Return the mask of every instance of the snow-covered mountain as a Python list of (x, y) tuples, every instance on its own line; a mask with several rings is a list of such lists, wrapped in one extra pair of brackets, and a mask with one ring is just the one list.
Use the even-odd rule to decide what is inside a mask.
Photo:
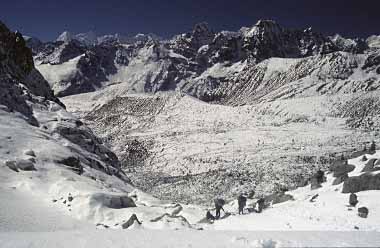
[[(380, 115), (378, 81), (379, 67), (378, 50), (372, 48), (359, 53), (355, 50), (335, 51), (336, 43), (310, 31), (288, 31), (269, 21), (261, 21), (251, 28), (215, 34), (206, 24), (197, 25), (191, 33), (178, 36), (169, 42), (140, 37), (129, 43), (110, 42), (90, 46), (76, 39), (51, 42), (35, 48), (41, 50), (33, 55), (22, 35), (11, 31), (0, 22), (0, 164), (0, 247), (124, 247), (128, 245), (139, 247), (169, 247), (232, 247), (379, 246), (379, 175), (380, 153), (375, 149), (379, 142)], [(221, 220), (212, 221), (205, 219), (206, 211), (213, 211), (212, 198), (221, 197), (227, 201)], [(237, 198), (243, 191), (249, 196), (244, 216), (237, 215)], [(260, 214), (257, 201), (264, 198), (264, 210)], [(96, 230), (97, 229), (133, 229), (129, 232)], [(356, 194), (358, 203), (349, 202), (351, 192)], [(352, 41), (344, 41), (343, 46), (352, 48)], [(293, 232), (266, 233), (262, 230)], [(58, 99), (58, 92), (68, 96)], [(142, 224), (132, 220), (131, 216), (138, 218)], [(319, 170), (325, 171), (325, 177), (320, 175)], [(156, 198), (141, 189), (160, 197)]]
[[(180, 205), (172, 202), (162, 201), (135, 188), (122, 170), (119, 159), (98, 136), (80, 120), (67, 111), (65, 106), (53, 93), (48, 83), (35, 68), (31, 50), (27, 47), (24, 39), (20, 33), (13, 33), (4, 24), (0, 23), (0, 172), (0, 195), (2, 200), (0, 204), (0, 232), (46, 232), (74, 230), (91, 230), (110, 228), (121, 229), (140, 227), (135, 221), (129, 224), (128, 219), (135, 213), (144, 224), (145, 229), (196, 229), (195, 223), (203, 217), (203, 207), (192, 205)], [(14, 247), (18, 241), (4, 241), (1, 236), (1, 247)]]
[[(298, 186), (300, 178), (308, 178), (317, 167), (325, 168), (336, 154), (356, 149), (375, 139), (375, 132), (380, 128), (379, 111), (376, 107), (380, 83), (379, 50), (368, 47), (364, 41), (359, 39), (347, 39), (340, 36), (326, 37), (309, 28), (304, 30), (285, 29), (273, 21), (261, 20), (251, 27), (243, 28), (237, 32), (224, 31), (216, 33), (205, 23), (197, 24), (191, 32), (179, 35), (168, 41), (160, 41), (151, 39), (120, 43), (99, 44), (91, 47), (81, 46), (85, 52), (62, 63), (55, 64), (41, 60), (50, 56), (35, 56), (37, 67), (49, 82), (58, 96), (73, 95), (62, 99), (70, 110), (76, 112), (102, 137), (108, 140), (124, 165), (128, 167), (132, 158), (136, 166), (132, 166), (130, 177), (136, 185), (163, 198), (180, 200), (189, 199), (202, 202), (222, 193), (232, 196), (241, 190), (248, 191), (252, 188), (260, 189), (263, 194), (275, 191), (277, 187), (290, 188)], [(274, 181), (272, 177), (258, 179), (253, 164), (267, 165), (268, 174), (279, 174)], [(282, 164), (281, 171), (296, 164), (301, 168), (295, 175), (278, 171), (274, 164)], [(260, 147), (264, 139), (271, 149), (288, 150), (272, 156)], [(268, 141), (267, 133), (260, 130), (258, 126), (266, 127), (273, 133), (280, 132)], [(231, 148), (231, 144), (236, 134), (252, 136), (252, 139), (239, 139)], [(283, 127), (290, 132), (294, 132), (292, 139), (282, 133)], [(332, 135), (331, 130), (339, 137), (319, 136), (320, 132)], [(210, 189), (211, 179), (217, 182), (217, 187)], [(167, 183), (167, 179), (178, 184), (176, 188)], [(245, 182), (239, 179), (243, 173), (248, 175)], [(157, 97), (144, 94), (161, 92)], [(225, 105), (216, 107), (205, 102)], [(306, 133), (296, 133), (300, 128)], [(209, 140), (213, 140), (214, 146), (210, 146)], [(289, 150), (293, 151), (292, 156), (287, 155)], [(80, 92), (91, 92), (81, 96)]]
[(380, 48), (380, 35), (373, 35), (369, 37), (368, 37), (366, 41), (369, 47), (374, 48)]
[[(351, 76), (350, 82), (360, 74), (359, 79), (365, 78), (377, 82), (378, 73), (371, 73), (377, 70), (377, 62), (378, 50), (370, 48), (363, 39), (347, 39), (340, 36), (326, 37), (309, 28), (304, 30), (287, 29), (270, 20), (261, 20), (251, 27), (242, 29), (237, 32), (213, 32), (206, 23), (197, 24), (192, 32), (178, 35), (171, 39), (164, 41), (151, 36), (138, 35), (133, 39), (122, 39), (118, 36), (104, 36), (95, 46), (90, 46), (85, 42), (75, 42), (71, 39), (66, 42), (47, 43), (35, 56), (37, 67), (47, 79), (58, 97), (94, 91), (111, 84), (122, 84), (122, 92), (154, 92), (172, 90), (179, 90), (206, 101), (228, 102), (236, 87), (257, 87), (261, 85), (268, 90), (281, 85), (289, 85), (289, 82), (302, 79), (318, 73), (316, 85), (321, 86), (328, 77), (336, 81), (336, 74), (333, 70), (346, 70), (340, 80), (343, 82)], [(284, 62), (283, 68), (275, 67), (283, 73), (275, 73), (269, 78), (261, 78), (267, 69), (265, 63), (271, 63), (271, 58), (282, 58)], [(267, 87), (267, 80), (276, 81), (274, 86)], [(324, 63), (326, 70), (314, 70)], [(289, 74), (294, 75), (290, 79), (281, 77)], [(268, 73), (272, 73), (273, 68), (268, 68)], [(358, 87), (353, 87), (351, 91), (357, 91)], [(284, 66), (294, 64), (295, 68)], [(304, 68), (304, 62), (310, 68)], [(62, 72), (56, 75), (55, 71)], [(317, 91), (318, 94), (325, 91)]]

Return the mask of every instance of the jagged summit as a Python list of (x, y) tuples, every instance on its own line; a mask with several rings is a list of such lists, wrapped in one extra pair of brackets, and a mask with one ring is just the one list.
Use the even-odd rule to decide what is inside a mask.
[(329, 37), (329, 38), (340, 51), (356, 53), (362, 53), (369, 48), (369, 47), (365, 40), (364, 39), (356, 38), (355, 39), (345, 38), (338, 34), (333, 35), (335, 36)]
[(73, 39), (73, 35), (68, 31), (66, 31), (62, 32), (57, 38), (56, 41), (69, 42)]
[(215, 36), (214, 32), (210, 29), (208, 23), (204, 22), (203, 22), (195, 25), (191, 34), (191, 43), (192, 43), (198, 48), (204, 45), (210, 44)]

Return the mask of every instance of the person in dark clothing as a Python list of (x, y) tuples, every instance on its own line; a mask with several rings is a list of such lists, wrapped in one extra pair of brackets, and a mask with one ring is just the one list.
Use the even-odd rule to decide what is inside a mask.
[(264, 198), (260, 198), (257, 202), (258, 208), (257, 212), (260, 213), (261, 213), (264, 208), (265, 204), (265, 200)]
[(226, 202), (222, 199), (216, 199), (214, 200), (216, 212), (215, 218), (218, 219), (220, 218), (220, 210), (223, 210), (225, 212), (223, 208), (223, 206), (225, 203)]
[(247, 198), (243, 195), (241, 195), (243, 194), (239, 195), (238, 200), (238, 207), (239, 215), (242, 214), (243, 214), (244, 210), (244, 208), (246, 205)]

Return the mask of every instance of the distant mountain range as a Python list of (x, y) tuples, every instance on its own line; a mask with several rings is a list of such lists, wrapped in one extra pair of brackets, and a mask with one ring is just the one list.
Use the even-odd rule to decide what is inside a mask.
[[(57, 96), (64, 96), (94, 91), (110, 85), (121, 84), (121, 92), (152, 92), (174, 90), (179, 90), (203, 100), (232, 104), (244, 104), (248, 102), (292, 97), (296, 94), (307, 95), (342, 92), (370, 91), (379, 88), (380, 60), (380, 36), (372, 36), (367, 39), (348, 39), (338, 35), (327, 37), (309, 28), (302, 30), (285, 28), (270, 20), (261, 20), (251, 27), (244, 27), (236, 32), (224, 31), (215, 33), (206, 23), (196, 24), (192, 32), (178, 35), (168, 40), (164, 40), (152, 34), (146, 35), (141, 34), (131, 38), (116, 34), (112, 35), (98, 36), (93, 32), (84, 33), (73, 35), (65, 31), (55, 41), (43, 43), (34, 38), (26, 38), (26, 42), (33, 52), (36, 66), (48, 81)], [(294, 84), (300, 85), (300, 81), (305, 82), (295, 90)], [(292, 90), (287, 86), (292, 85)], [(278, 58), (284, 60), (272, 60)]]

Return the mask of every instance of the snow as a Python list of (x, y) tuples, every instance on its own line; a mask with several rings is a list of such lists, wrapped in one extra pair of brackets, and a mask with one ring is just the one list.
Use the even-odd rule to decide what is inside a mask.
[(219, 247), (238, 248), (253, 247), (264, 248), (293, 247), (374, 247), (380, 245), (380, 237), (377, 233), (361, 232), (335, 232), (331, 233), (325, 232), (244, 232), (222, 231), (151, 231), (147, 232), (143, 230), (117, 231), (98, 230), (89, 232), (78, 231), (74, 232), (38, 233), (12, 233), (0, 234), (0, 242), (4, 248), (19, 248), (23, 247), (36, 248), (65, 247), (89, 248), (98, 247), (114, 247), (149, 248), (153, 246), (157, 248), (177, 248), (200, 247), (204, 248)]
[[(379, 191), (358, 192), (359, 205), (355, 207), (347, 207), (348, 195), (340, 193), (342, 185), (332, 186), (333, 177), (329, 174), (322, 188), (311, 191), (309, 185), (289, 192), (296, 200), (273, 205), (260, 214), (254, 213), (241, 216), (236, 215), (236, 200), (227, 204), (224, 209), (232, 215), (213, 224), (201, 223), (207, 208), (199, 205), (160, 200), (100, 171), (88, 169), (84, 175), (78, 175), (54, 162), (55, 159), (68, 155), (72, 155), (73, 151), (68, 149), (67, 142), (38, 128), (32, 127), (16, 115), (0, 111), (0, 196), (2, 200), (0, 204), (0, 247), (126, 247), (152, 247), (192, 247), (298, 247), (307, 246), (311, 247), (364, 246), (380, 246), (380, 222), (380, 209), (377, 202)], [(36, 171), (15, 172), (2, 165), (5, 160), (26, 156), (24, 152), (32, 149), (36, 155)], [(105, 206), (99, 194), (118, 196), (127, 194), (135, 200), (136, 208), (113, 209)], [(42, 124), (47, 125), (55, 115), (62, 119), (70, 118), (70, 114), (60, 109), (49, 113), (36, 111), (36, 116)], [(128, 230), (120, 230), (122, 225), (132, 214), (136, 214), (142, 225), (133, 224)], [(364, 219), (357, 216), (357, 209), (360, 205), (370, 208), (369, 218)], [(364, 165), (358, 157), (349, 161), (360, 168)], [(320, 195), (312, 204), (309, 199), (316, 194)], [(378, 152), (368, 158), (380, 158), (380, 152)], [(109, 230), (100, 230), (103, 226), (109, 226)], [(73, 197), (72, 202), (68, 201), (68, 195)], [(247, 204), (252, 204), (255, 200), (250, 200)], [(194, 104), (192, 98), (186, 98)]]
[(266, 64), (267, 67), (263, 81), (264, 80), (265, 81), (272, 77), (276, 76), (278, 73), (282, 73), (287, 71), (293, 65), (294, 65), (301, 60), (299, 59), (293, 59), (275, 58), (271, 58), (266, 60), (261, 64)]
[(0, 204), (0, 218), (1, 222), (0, 227), (0, 232), (53, 232), (63, 230), (71, 230), (84, 229), (92, 227), (90, 224), (66, 215), (65, 211), (62, 209), (56, 209), (52, 203), (47, 202), (43, 197), (37, 198), (25, 192), (20, 191), (16, 188), (0, 188), (0, 195), (1, 199)]
[(217, 78), (222, 77), (226, 77), (229, 73), (233, 73), (241, 71), (246, 65), (246, 61), (241, 61), (243, 62), (238, 62), (228, 66), (222, 63), (218, 63), (209, 68), (198, 77), (201, 78), (205, 78), (209, 76), (211, 76)]
[(380, 48), (380, 35), (373, 35), (369, 37), (368, 37), (366, 41), (367, 41), (368, 46), (371, 48)]
[(80, 58), (85, 55), (81, 55), (68, 61), (64, 63), (56, 65), (46, 64), (37, 64), (35, 65), (37, 69), (44, 77), (49, 83), (53, 89), (54, 90), (58, 92), (69, 86), (69, 84), (65, 86), (64, 84), (60, 84), (60, 82), (69, 81), (70, 81), (71, 78), (75, 76), (78, 71), (77, 66), (77, 64), (80, 59)]

